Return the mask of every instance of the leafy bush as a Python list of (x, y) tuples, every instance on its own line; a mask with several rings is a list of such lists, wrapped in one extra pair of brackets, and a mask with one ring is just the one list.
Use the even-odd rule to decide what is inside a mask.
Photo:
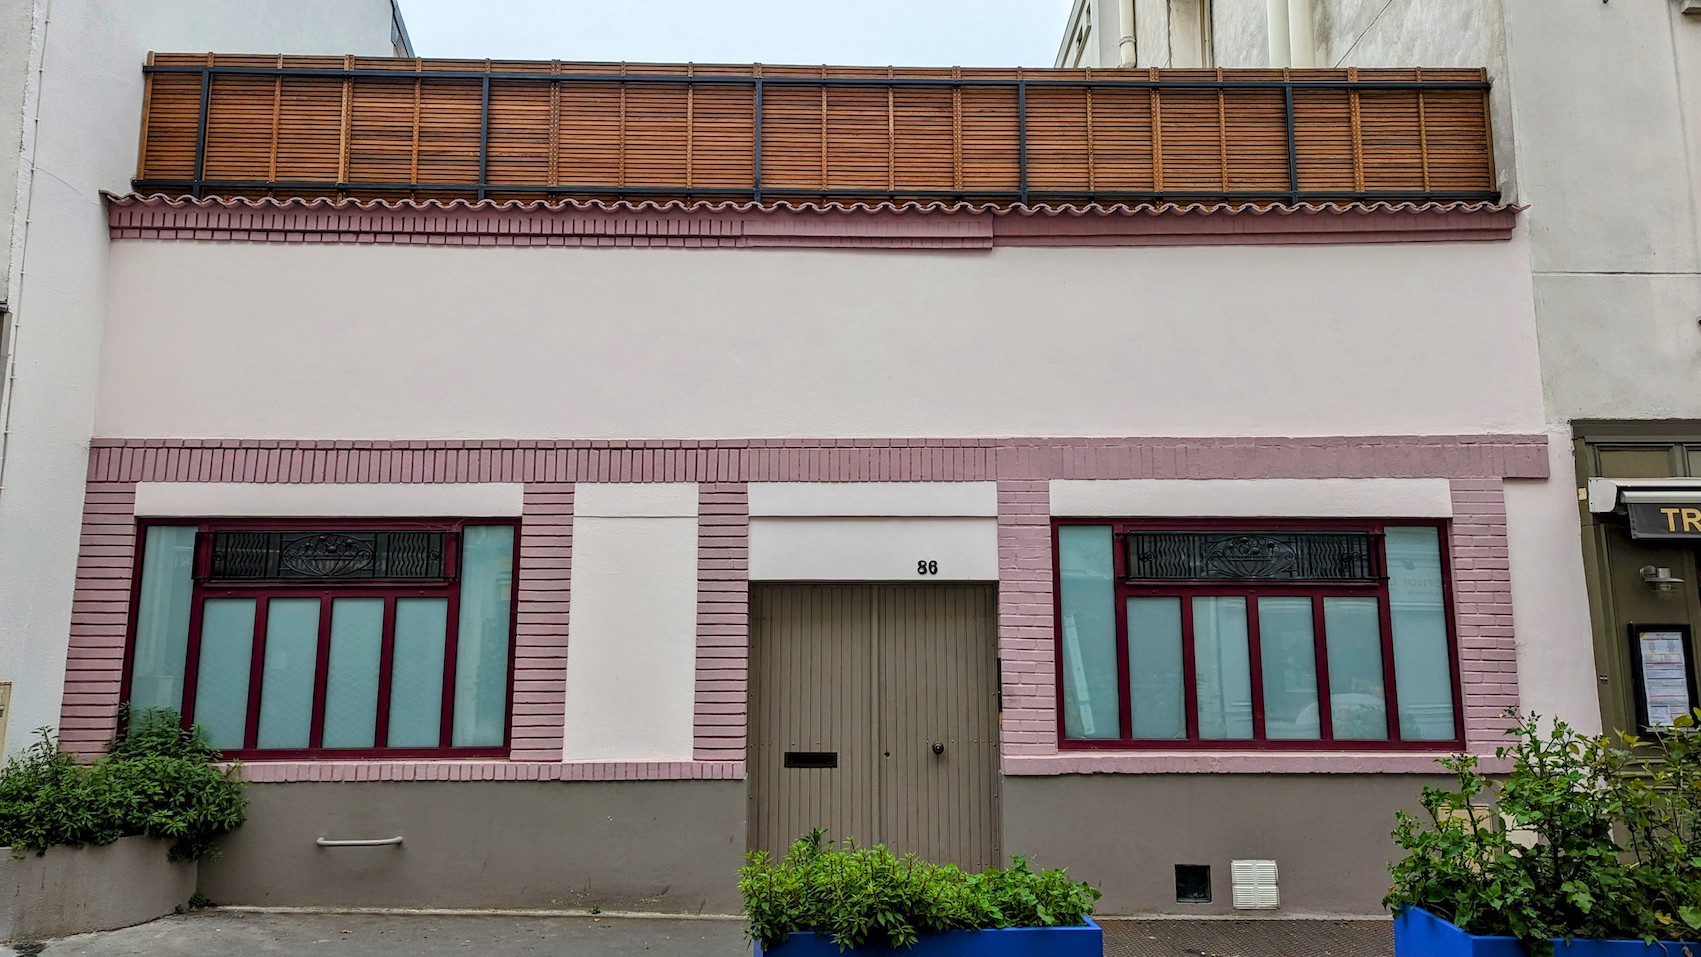
[(829, 935), (842, 950), (868, 945), (912, 946), (921, 934), (951, 930), (1082, 925), (1101, 892), (1087, 884), (1070, 880), (1062, 869), (1035, 872), (1018, 856), (1011, 869), (966, 873), (953, 864), (936, 865), (911, 855), (897, 856), (882, 846), (858, 848), (849, 841), (837, 852), (824, 842), (825, 832), (818, 828), (793, 843), (782, 862), (772, 864), (766, 852), (752, 852), (740, 872), (740, 888), (748, 921), (747, 935), (768, 948), (784, 941), (790, 933), (809, 931)]
[(138, 715), (129, 732), (110, 743), (108, 754), (90, 765), (78, 764), (70, 755), (59, 752), (51, 732), (42, 728), (39, 740), (0, 771), (0, 846), (11, 846), (16, 854), (31, 849), (39, 854), (54, 846), (106, 845), (126, 836), (143, 835), (172, 840), (171, 860), (195, 860), (212, 854), (215, 840), (243, 823), (247, 803), (234, 770), (218, 769), (219, 753), (207, 745), (199, 729), (182, 730), (177, 714), (161, 708)]
[(1420, 799), (1428, 820), (1399, 811), (1393, 837), (1408, 856), (1392, 865), (1393, 887), (1384, 903), (1393, 908), (1417, 905), (1474, 934), (1516, 936), (1536, 954), (1551, 953), (1553, 938), (1690, 939), (1701, 937), (1701, 731), (1701, 710), (1649, 742), (1623, 734), (1614, 739), (1580, 734), (1561, 721), (1544, 733), (1536, 716), (1521, 717), (1510, 733), (1517, 741), (1496, 751), (1497, 758), (1512, 758), (1512, 771), (1498, 780), (1482, 773), (1475, 757), (1461, 754), (1440, 761), (1456, 777), (1456, 790), (1425, 788)]

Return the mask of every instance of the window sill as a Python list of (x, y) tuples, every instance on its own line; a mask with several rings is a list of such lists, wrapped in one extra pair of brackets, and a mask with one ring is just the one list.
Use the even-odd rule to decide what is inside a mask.
[(658, 780), (743, 780), (746, 768), (743, 761), (618, 761), (534, 762), (499, 759), (370, 759), (350, 760), (322, 759), (313, 760), (247, 761), (234, 765), (243, 779), (252, 783), (408, 781), (635, 781)]
[[(1211, 774), (1232, 773), (1255, 774), (1447, 774), (1436, 762), (1448, 752), (1334, 751), (1292, 751), (1165, 750), (1161, 751), (1070, 751), (1037, 755), (1006, 755), (1001, 763), (1004, 774), (1014, 776), (1042, 776), (1072, 774)], [(1484, 755), (1481, 769), (1492, 774), (1506, 770), (1510, 764)]]

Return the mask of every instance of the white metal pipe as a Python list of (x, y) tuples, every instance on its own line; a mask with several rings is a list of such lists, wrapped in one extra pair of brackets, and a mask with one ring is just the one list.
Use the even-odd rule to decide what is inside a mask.
[(8, 289), (10, 313), (0, 325), (0, 334), (7, 336), (0, 371), (0, 498), (4, 497), (6, 464), (12, 441), (11, 417), (17, 380), (18, 354), (22, 328), (23, 294), (27, 240), (33, 220), (35, 158), (40, 125), (40, 93), (44, 77), (46, 33), (51, 20), (52, 0), (35, 0), (32, 10), (29, 56), (31, 67), (26, 74), (22, 110), (27, 127), (23, 132), (15, 197), (17, 215), (10, 239)]
[(1290, 25), (1289, 0), (1266, 0), (1267, 8), (1267, 28), (1269, 48), (1269, 67), (1274, 68), (1282, 68), (1291, 66)]
[(1137, 47), (1135, 27), (1135, 15), (1134, 0), (1118, 0), (1119, 65), (1127, 69), (1137, 66)]
[(1289, 66), (1296, 68), (1311, 68), (1316, 66), (1312, 13), (1312, 0), (1286, 0), (1289, 55)]
[(316, 845), (322, 847), (366, 847), (400, 845), (403, 841), (402, 835), (391, 838), (378, 839), (331, 840), (323, 837), (316, 838)]

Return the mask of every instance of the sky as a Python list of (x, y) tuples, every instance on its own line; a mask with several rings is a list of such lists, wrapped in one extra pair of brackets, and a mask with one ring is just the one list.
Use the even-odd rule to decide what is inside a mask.
[(399, 0), (415, 52), (422, 57), (620, 61), (933, 66), (1051, 66), (1072, 0), (665, 0)]

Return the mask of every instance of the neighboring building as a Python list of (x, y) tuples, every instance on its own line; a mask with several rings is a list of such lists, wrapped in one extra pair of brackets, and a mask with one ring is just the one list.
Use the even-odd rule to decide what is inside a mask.
[(80, 0), (71, 4), (33, 0), (0, 4), (0, 558), (0, 752), (13, 753), (33, 738), (35, 728), (60, 724), (67, 633), (73, 622), (72, 600), (89, 440), (93, 427), (102, 329), (107, 303), (108, 240), (98, 197), (102, 190), (125, 190), (134, 171), (135, 119), (142, 105), (143, 77), (133, 66), (155, 48), (382, 55), (404, 52), (405, 30), (391, 0)]
[[(1542, 506), (1572, 494), (1565, 450), (1549, 448), (1536, 347), (1528, 236), (1517, 210), (1498, 204), (1480, 71), (1381, 74), (1378, 87), (1286, 88), (1233, 75), (1202, 96), (1195, 76), (1053, 72), (312, 59), (153, 54), (134, 194), (108, 197), (104, 316), (64, 709), (65, 747), (91, 754), (115, 731), (119, 702), (179, 707), (246, 766), (253, 814), (201, 877), (219, 902), (321, 905), (558, 906), (725, 912), (738, 907), (732, 874), (748, 846), (776, 850), (811, 826), (977, 866), (1016, 852), (1102, 885), (1106, 913), (1267, 906), (1307, 913), (1372, 913), (1385, 886), (1391, 822), (1453, 749), (1491, 754), (1514, 704), (1564, 711), (1587, 633), (1534, 634), (1517, 654), (1513, 627), (1567, 606), (1581, 573)], [(1180, 903), (1201, 888), (1177, 865), (1208, 865), (1210, 903)], [(392, 840), (402, 847), (326, 848), (318, 840)]]
[[(1693, 631), (1701, 622), (1701, 525), (1680, 509), (1701, 505), (1701, 100), (1701, 4), (1691, 0), (1561, 4), (1539, 0), (1133, 0), (1138, 36), (1205, 14), (1212, 52), (1205, 65), (1222, 67), (1307, 66), (1338, 68), (1486, 65), (1494, 82), (1495, 146), (1504, 198), (1529, 207), (1532, 267), (1551, 449), (1575, 448), (1553, 466), (1576, 472), (1574, 498), (1556, 487), (1541, 508), (1552, 524), (1543, 548), (1570, 548), (1580, 510), (1584, 575), (1566, 573), (1572, 594), (1518, 627), (1533, 651), (1564, 656), (1554, 667), (1574, 701), (1599, 697), (1599, 715), (1568, 704), (1557, 712), (1585, 727), (1635, 728), (1671, 709), (1698, 703)], [(1162, 43), (1140, 47), (1139, 66), (1169, 66)], [(1586, 621), (1593, 621), (1593, 652), (1585, 656), (1571, 634)], [(1643, 650), (1663, 657), (1649, 669), (1638, 664)]]

